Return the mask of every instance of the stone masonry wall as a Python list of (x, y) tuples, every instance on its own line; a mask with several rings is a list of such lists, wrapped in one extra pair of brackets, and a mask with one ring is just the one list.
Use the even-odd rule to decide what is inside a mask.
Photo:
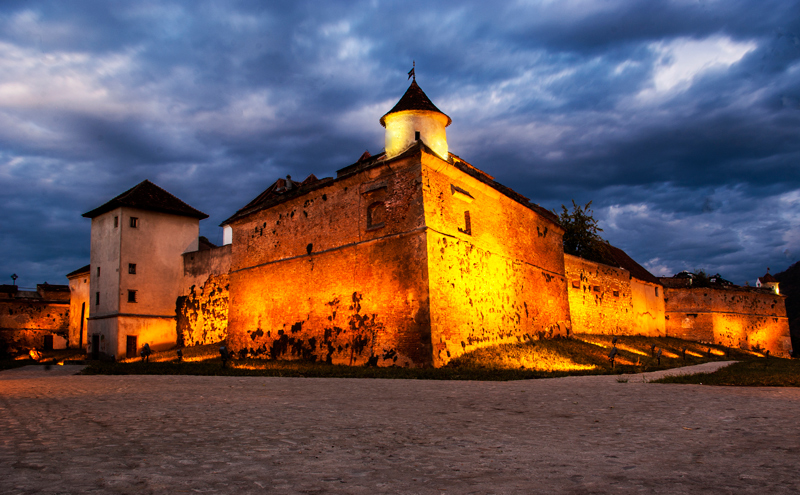
[(227, 338), (228, 326), (229, 291), (229, 277), (231, 254), (231, 246), (227, 245), (211, 249), (183, 254), (184, 263), (183, 294), (177, 299), (176, 307), (178, 344), (184, 346), (210, 344), (219, 342)]
[(659, 285), (633, 278), (628, 270), (591, 261), (571, 255), (565, 255), (565, 261), (569, 293), (570, 311), (574, 333), (661, 336), (665, 336), (663, 288)]
[(63, 348), (67, 346), (69, 330), (69, 302), (52, 302), (20, 299), (0, 299), (0, 353), (14, 351), (23, 351), (33, 348), (43, 349), (45, 335), (52, 335), (54, 339), (54, 348)]
[(637, 333), (633, 323), (632, 293), (630, 272), (621, 268), (613, 267), (570, 255), (565, 255), (566, 272), (568, 284), (570, 311), (574, 333), (632, 335)]
[(440, 366), (463, 353), (483, 346), (569, 334), (571, 327), (564, 272), (561, 228), (529, 208), (500, 193), (495, 189), (434, 156), (423, 155), (423, 186), (427, 232), (427, 245), (430, 286), (432, 341), (434, 366)]
[(784, 297), (767, 291), (737, 288), (665, 288), (666, 320), (666, 333), (670, 336), (746, 349), (761, 350), (768, 350), (774, 355), (787, 356), (791, 346), (788, 323), (786, 316)]
[(411, 157), (347, 175), (327, 185), (233, 222), (233, 245), (230, 281), (229, 342), (232, 350), (241, 354), (272, 359), (305, 359), (341, 364), (430, 365), (430, 329), (428, 302), (427, 271), (419, 165)]

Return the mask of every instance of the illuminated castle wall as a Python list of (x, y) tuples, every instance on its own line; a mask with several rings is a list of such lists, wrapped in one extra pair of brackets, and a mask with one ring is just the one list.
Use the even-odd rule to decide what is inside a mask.
[[(223, 223), (225, 246), (217, 247), (197, 237), (197, 221), (206, 216), (147, 181), (86, 215), (93, 218), (89, 333), (83, 342), (116, 359), (135, 354), (147, 341), (154, 349), (226, 341), (236, 355), (273, 359), (301, 359), (352, 365), (442, 366), (455, 357), (482, 346), (581, 333), (672, 336), (730, 345), (770, 349), (774, 354), (786, 354), (788, 333), (783, 298), (750, 291), (732, 298), (674, 292), (666, 296), (661, 282), (621, 251), (609, 245), (616, 267), (563, 255), (562, 230), (553, 215), (448, 151), (445, 129), (451, 122), (413, 82), (398, 104), (379, 121), (386, 127), (386, 151), (373, 157), (366, 153), (355, 163), (338, 171), (335, 178), (280, 179)], [(132, 214), (145, 222), (135, 227), (127, 222)], [(142, 271), (126, 272), (132, 262)]]
[[(702, 342), (718, 343), (726, 346), (759, 350), (770, 350), (772, 355), (788, 356), (789, 351), (792, 347), (784, 297), (769, 290), (739, 287), (705, 287), (673, 286), (665, 288), (666, 316), (666, 331), (669, 336)], [(682, 280), (661, 279), (668, 285)]]
[(553, 215), (496, 182), (492, 178), (450, 153), (442, 142), (449, 118), (440, 112), (414, 82), (400, 101), (381, 121), (386, 125), (387, 153), (372, 157), (365, 154), (356, 164), (338, 171), (336, 179), (281, 180), (223, 224), (233, 231), (228, 339), (231, 349), (253, 356), (290, 359), (309, 358), (331, 363), (392, 365), (441, 366), (453, 358), (477, 347), (539, 336), (567, 335), (570, 324), (563, 259), (562, 232)]
[(658, 280), (637, 264), (618, 249), (611, 247), (612, 256), (617, 255), (618, 266), (612, 266), (565, 254), (565, 261), (568, 283), (569, 303), (574, 333), (629, 335), (639, 335), (656, 337), (665, 335), (665, 307), (663, 289)]

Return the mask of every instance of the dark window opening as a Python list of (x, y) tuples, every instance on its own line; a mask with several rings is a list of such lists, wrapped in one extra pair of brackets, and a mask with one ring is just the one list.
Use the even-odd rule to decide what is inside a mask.
[(463, 229), (459, 227), (458, 230), (460, 232), (469, 235), (471, 235), (471, 221), (470, 212), (465, 210), (464, 215), (464, 223), (465, 227)]
[(114, 216), (114, 228), (117, 228), (119, 223), (119, 220), (118, 216)]
[(137, 298), (137, 291), (135, 290), (128, 290), (128, 302), (131, 303), (136, 303), (137, 301), (136, 296)]
[(95, 360), (99, 359), (100, 347), (100, 334), (92, 334), (91, 337), (91, 359)]
[(376, 202), (371, 204), (368, 208), (367, 213), (367, 229), (377, 229), (385, 226), (385, 204), (382, 202)]
[(97, 277), (101, 276), (100, 275), (100, 268), (98, 265), (96, 272), (97, 270)]
[(100, 301), (100, 293), (98, 292), (96, 292), (95, 297), (95, 304), (98, 305), (99, 305)]
[(657, 297), (659, 296), (659, 292), (658, 287), (655, 287), (655, 296)]
[(415, 131), (415, 140), (418, 141), (420, 140), (420, 131)]
[(135, 358), (137, 355), (137, 336), (127, 336), (126, 343), (126, 358)]
[(138, 228), (139, 223), (137, 217), (130, 217), (130, 227), (133, 228)]
[(601, 290), (600, 286), (594, 286), (593, 288), (594, 292), (600, 292)]
[(613, 291), (613, 296), (615, 297), (619, 297), (619, 292), (617, 291)]
[(136, 274), (136, 264), (131, 263), (128, 264), (129, 274)]
[(312, 253), (313, 249), (313, 244), (311, 243), (309, 243), (306, 248), (308, 256), (309, 255)]
[(47, 351), (52, 351), (53, 349), (53, 336), (51, 335), (45, 335), (44, 338), (44, 350)]

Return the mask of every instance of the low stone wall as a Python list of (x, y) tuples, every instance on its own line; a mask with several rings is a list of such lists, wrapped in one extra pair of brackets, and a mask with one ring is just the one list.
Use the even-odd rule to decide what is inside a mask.
[(788, 322), (785, 307), (785, 298), (767, 290), (740, 288), (683, 288), (665, 288), (666, 320), (666, 332), (669, 336), (745, 349), (760, 351), (769, 350), (772, 355), (788, 356), (791, 346)]

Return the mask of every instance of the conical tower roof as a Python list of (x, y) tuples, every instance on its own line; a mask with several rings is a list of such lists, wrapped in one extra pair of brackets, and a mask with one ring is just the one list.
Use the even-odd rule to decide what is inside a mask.
[(429, 111), (440, 113), (446, 117), (448, 121), (446, 125), (448, 127), (453, 120), (435, 106), (416, 82), (414, 79), (408, 89), (395, 106), (380, 119), (381, 125), (385, 127), (385, 118), (390, 114), (408, 110)]

